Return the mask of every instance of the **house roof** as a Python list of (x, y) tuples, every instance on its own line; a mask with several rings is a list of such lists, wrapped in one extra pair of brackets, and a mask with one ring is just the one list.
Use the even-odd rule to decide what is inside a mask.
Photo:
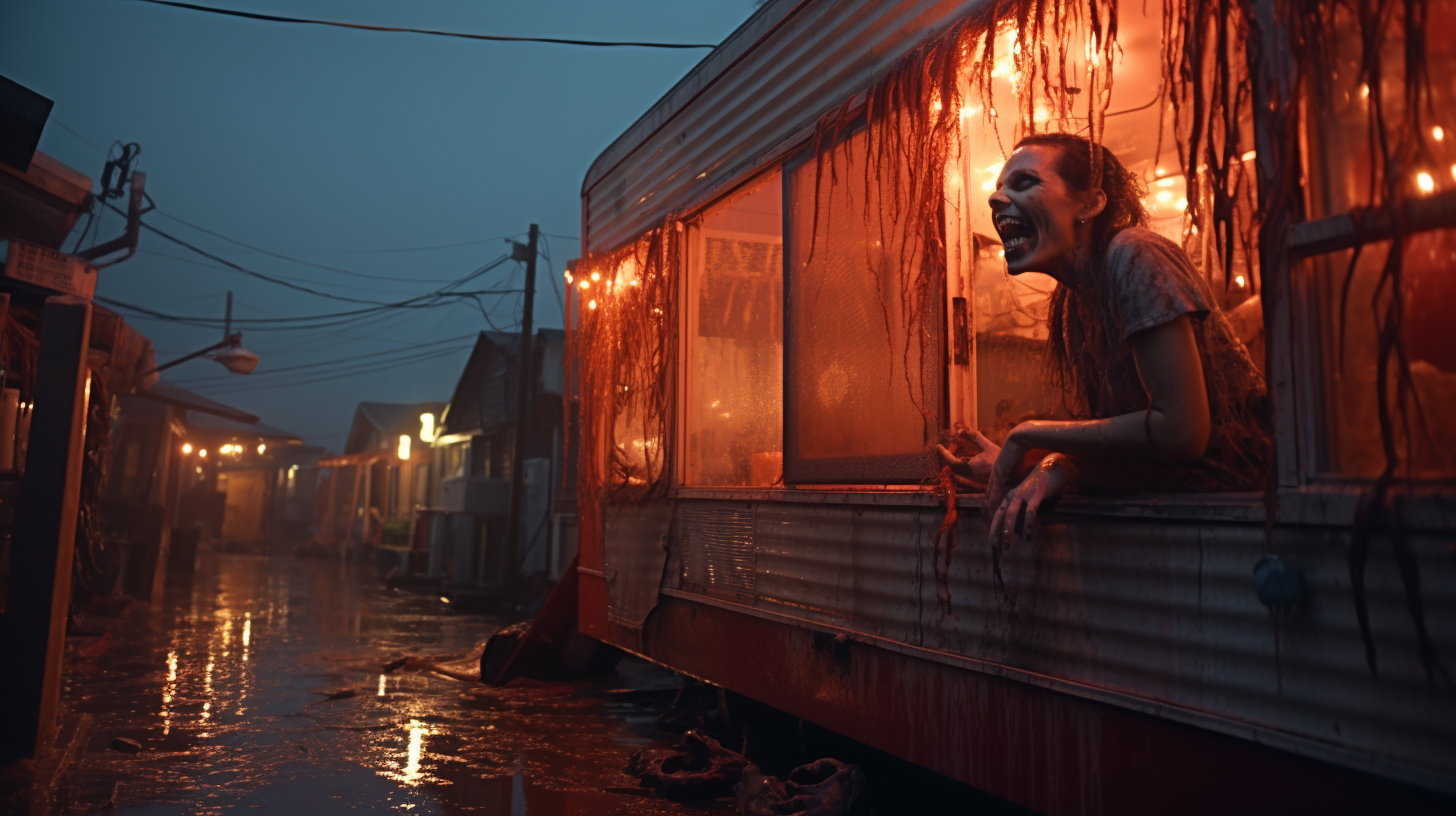
[(356, 453), (372, 446), (371, 437), (375, 434), (386, 436), (407, 433), (417, 438), (420, 430), (420, 415), (424, 413), (440, 414), (446, 406), (444, 402), (393, 403), (361, 402), (356, 409), (345, 448), (345, 454)]
[(137, 392), (136, 396), (185, 408), (199, 414), (206, 414), (249, 425), (259, 422), (259, 417), (241, 410), (210, 399), (175, 385), (164, 379), (158, 379), (150, 388)]
[[(458, 381), (440, 423), (444, 434), (470, 433), (510, 422), (514, 419), (518, 390), (520, 338), (518, 334), (488, 331), (481, 332)], [(565, 334), (561, 329), (543, 328), (536, 333), (537, 357), (537, 393), (561, 395), (563, 389), (563, 357)]]

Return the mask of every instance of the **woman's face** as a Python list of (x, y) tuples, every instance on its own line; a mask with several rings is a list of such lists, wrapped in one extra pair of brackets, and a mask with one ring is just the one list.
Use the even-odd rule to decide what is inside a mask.
[(1085, 216), (1090, 195), (1072, 190), (1056, 170), (1057, 146), (1033, 145), (1017, 149), (1004, 165), (997, 182), (997, 189), (989, 198), (994, 225), (1002, 241), (1009, 272), (1014, 275), (1029, 271), (1044, 272), (1059, 277), (1058, 273), (1071, 267), (1076, 253), (1079, 232), (1077, 218)]

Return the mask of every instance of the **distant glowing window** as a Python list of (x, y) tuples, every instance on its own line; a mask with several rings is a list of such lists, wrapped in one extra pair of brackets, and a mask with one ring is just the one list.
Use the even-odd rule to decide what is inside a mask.
[(782, 480), (783, 290), (782, 187), (780, 174), (775, 175), (710, 207), (694, 227), (689, 250), (689, 290), (686, 300), (688, 325), (685, 483), (692, 485), (723, 486), (769, 486)]

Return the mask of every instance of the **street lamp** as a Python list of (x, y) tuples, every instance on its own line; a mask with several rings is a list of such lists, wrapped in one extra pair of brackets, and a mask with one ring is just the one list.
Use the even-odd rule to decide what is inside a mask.
[(142, 376), (154, 374), (182, 363), (205, 355), (220, 363), (232, 373), (243, 375), (249, 374), (256, 368), (260, 359), (257, 354), (241, 348), (241, 333), (231, 333), (232, 292), (227, 292), (227, 300), (224, 337), (222, 341), (159, 366), (147, 372)]

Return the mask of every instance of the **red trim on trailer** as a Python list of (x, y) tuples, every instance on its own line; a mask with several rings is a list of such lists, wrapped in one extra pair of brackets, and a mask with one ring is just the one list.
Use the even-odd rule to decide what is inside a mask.
[(1022, 805), (1050, 814), (1183, 814), (1396, 813), (1452, 813), (1452, 802), (1435, 794), (1242, 739), (1003, 678), (962, 669), (852, 641), (837, 645), (823, 633), (686, 600), (663, 596), (641, 632), (608, 622), (606, 580), (591, 566), (581, 574), (580, 630), (685, 674), (711, 682)]

